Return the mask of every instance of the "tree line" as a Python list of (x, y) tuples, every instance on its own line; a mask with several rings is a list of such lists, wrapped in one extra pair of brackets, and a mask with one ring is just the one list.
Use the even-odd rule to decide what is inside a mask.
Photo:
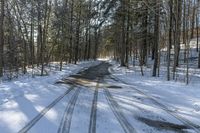
[[(187, 69), (186, 75), (188, 80), (190, 61), (191, 48), (189, 44), (194, 37), (196, 41), (197, 64), (196, 68), (200, 68), (199, 26), (200, 20), (199, 14), (200, 0), (0, 0), (0, 77), (7, 73), (17, 73), (21, 72), (25, 74), (27, 71), (27, 67), (37, 67), (41, 68), (41, 75), (44, 75), (44, 69), (50, 62), (55, 61), (60, 62), (60, 70), (62, 70), (63, 63), (76, 63), (81, 60), (94, 60), (100, 57), (113, 56), (116, 60), (120, 62), (121, 66), (129, 67), (130, 59), (134, 66), (137, 62), (141, 69), (141, 74), (144, 75), (143, 68), (149, 65), (149, 57), (153, 62), (150, 67), (152, 68), (152, 76), (159, 76), (161, 64), (165, 59), (165, 64), (167, 75), (167, 80), (175, 79), (177, 70), (181, 64), (185, 64)], [(163, 58), (163, 52), (165, 56)]]
[(98, 49), (101, 39), (101, 28), (109, 15), (110, 11), (109, 7), (111, 2), (107, 1), (81, 0), (1, 0), (0, 7), (0, 55), (0, 78), (6, 73), (22, 72), (25, 74), (27, 71), (27, 67), (33, 67), (31, 68), (40, 67), (41, 69), (41, 75), (44, 75), (44, 68), (52, 61), (60, 62), (60, 70), (62, 70), (63, 63), (76, 63), (80, 60), (87, 60), (96, 59), (98, 55)]
[[(167, 74), (167, 80), (176, 79), (177, 71), (180, 65), (184, 64), (186, 67), (186, 82), (189, 83), (189, 68), (192, 67), (200, 68), (199, 28), (199, 24), (200, 2), (199, 0), (123, 0), (119, 1), (116, 1), (115, 6), (116, 7), (114, 15), (112, 16), (113, 22), (108, 26), (104, 28), (110, 32), (106, 34), (107, 39), (104, 39), (104, 43), (106, 48), (108, 52), (112, 51), (114, 55), (114, 58), (120, 62), (122, 66), (128, 67), (130, 58), (134, 66), (137, 61), (141, 69), (141, 74), (144, 76), (143, 67), (150, 64), (152, 69), (152, 76), (159, 76), (160, 70), (160, 64), (165, 60), (164, 66), (165, 66)], [(190, 45), (191, 41), (195, 39), (195, 47), (197, 55), (196, 65), (190, 63), (191, 59), (192, 48)], [(153, 64), (148, 63), (150, 57), (153, 62)], [(165, 54), (163, 58), (163, 53)]]

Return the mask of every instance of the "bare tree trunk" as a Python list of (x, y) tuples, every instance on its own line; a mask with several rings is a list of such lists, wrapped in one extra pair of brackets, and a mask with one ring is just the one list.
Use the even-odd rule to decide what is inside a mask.
[(90, 21), (89, 19), (89, 23), (88, 34), (88, 44), (87, 55), (87, 59), (88, 61), (91, 57), (91, 30)]
[(170, 0), (169, 4), (170, 8), (170, 18), (169, 33), (169, 42), (167, 50), (167, 56), (168, 54), (167, 60), (168, 58), (167, 65), (167, 79), (169, 82), (170, 78), (170, 68), (171, 54), (172, 39), (172, 31), (173, 27), (172, 23), (173, 19), (173, 0)]
[[(193, 35), (192, 36), (193, 32), (192, 34), (193, 30), (189, 36), (189, 31), (191, 27), (189, 25), (190, 19), (188, 20), (186, 20), (186, 27), (187, 31), (186, 34), (186, 38), (187, 42), (186, 40), (187, 43), (186, 48), (187, 54), (186, 58), (187, 56), (186, 62), (186, 66), (187, 64), (186, 69), (186, 84), (190, 83), (189, 82), (189, 55), (190, 41), (192, 39)], [(190, 11), (190, 4), (189, 2), (188, 9), (188, 15), (187, 13), (189, 19)]]
[[(38, 25), (37, 29), (38, 27), (37, 31), (38, 29), (37, 33), (38, 31), (37, 40), (37, 64), (39, 68), (39, 65), (43, 63), (43, 39), (42, 28), (42, 24), (41, 20), (42, 22), (41, 18), (42, 20), (41, 15), (41, 3), (42, 2), (38, 1), (38, 7), (37, 11), (38, 9), (38, 15), (37, 13), (38, 21), (37, 19), (38, 23)], [(41, 76), (43, 76), (43, 71), (44, 73), (43, 69), (43, 65), (42, 64), (41, 72)]]
[(154, 61), (153, 72), (152, 76), (154, 76), (154, 78), (157, 74), (158, 62), (159, 58), (158, 60), (159, 53), (158, 52), (159, 44), (159, 40), (160, 36), (159, 38), (160, 32), (159, 34), (160, 30), (159, 32), (160, 26), (160, 7), (159, 0), (156, 0), (156, 7), (155, 22), (155, 26), (154, 30), (155, 30), (154, 32), (155, 36), (155, 40), (154, 44), (155, 48), (155, 58), (154, 56), (155, 60)]
[[(63, 57), (64, 51), (64, 24), (63, 23), (65, 22), (62, 22), (61, 28), (61, 32), (62, 38), (61, 36), (62, 40), (61, 38), (60, 49), (60, 70), (61, 72), (63, 67), (63, 63), (64, 55)], [(60, 32), (60, 27), (59, 30), (58, 32)], [(63, 21), (63, 20), (62, 19), (62, 21)], [(56, 41), (57, 43), (57, 40)]]
[(69, 63), (72, 63), (73, 57), (73, 20), (74, 6), (74, 0), (71, 0), (71, 4), (70, 17), (70, 41), (69, 39), (70, 47), (70, 52)]
[(78, 55), (80, 51), (79, 50), (80, 37), (79, 39), (80, 35), (80, 29), (81, 21), (80, 23), (81, 19), (81, 4), (82, 4), (80, 0), (79, 2), (79, 6), (78, 11), (79, 9), (77, 21), (76, 34), (76, 39), (75, 54), (75, 64), (77, 64), (78, 59)]
[(4, 0), (1, 0), (1, 9), (0, 24), (0, 77), (4, 76), (3, 75), (3, 59), (4, 45), (4, 27), (3, 29), (4, 25)]
[(194, 0), (193, 4), (194, 2), (193, 7), (192, 16), (191, 29), (191, 34), (190, 38), (192, 39), (194, 36), (194, 31), (195, 21), (195, 17), (196, 7), (195, 3), (196, 5), (195, 1), (197, 0)]
[(91, 57), (91, 22), (90, 18), (91, 20), (90, 16), (92, 13), (92, 0), (89, 0), (89, 5), (88, 9), (89, 11), (88, 16), (87, 20), (88, 18), (87, 23), (87, 29), (88, 27), (87, 32), (88, 32), (87, 35), (88, 35), (87, 38), (87, 43), (86, 41), (87, 45), (87, 59), (88, 61)]
[[(84, 57), (83, 57), (85, 61), (87, 59), (87, 55), (88, 45), (88, 26), (86, 27), (85, 38), (85, 44), (84, 53)], [(87, 25), (87, 24), (86, 23), (86, 25)]]
[(96, 35), (94, 35), (95, 39), (95, 50), (93, 58), (94, 60), (97, 59), (98, 52), (99, 42), (100, 32), (100, 28), (95, 28), (94, 34)]
[(31, 58), (31, 62), (32, 70), (34, 68), (35, 58), (34, 50), (35, 52), (34, 48), (35, 50), (34, 45), (34, 16), (33, 12), (34, 14), (33, 2), (31, 2), (31, 7), (32, 5), (31, 10), (31, 27), (30, 31), (31, 29), (30, 34), (31, 34), (30, 37), (30, 46)]
[(197, 9), (196, 20), (196, 27), (197, 35), (197, 39), (196, 50), (198, 53), (199, 49), (199, 16), (198, 11)]
[(174, 48), (174, 58), (173, 73), (173, 79), (175, 79), (175, 75), (176, 69), (179, 64), (179, 60), (180, 46), (180, 41), (181, 27), (181, 23), (182, 7), (182, 0), (176, 0), (175, 3), (175, 15), (176, 13), (175, 18), (175, 36), (174, 41), (175, 39), (174, 43), (175, 41)]
[(182, 34), (183, 38), (183, 43), (185, 47), (184, 50), (184, 63), (186, 63), (187, 50), (186, 46), (187, 48), (186, 44), (187, 46), (186, 42), (187, 44), (186, 39), (186, 22), (187, 24), (186, 19), (186, 0), (184, 0), (184, 4), (183, 17), (183, 36)]
[(129, 32), (130, 24), (130, 0), (128, 0), (127, 3), (128, 6), (126, 7), (129, 9), (126, 9), (127, 14), (127, 18), (126, 33), (126, 50), (125, 54), (126, 52), (125, 57), (126, 55), (125, 59), (125, 63), (128, 68), (129, 62), (129, 48), (130, 50), (129, 45), (130, 41), (129, 37), (130, 33), (129, 35), (130, 30)]
[[(200, 0), (198, 0), (197, 8), (198, 6), (197, 11), (198, 11), (197, 14), (197, 44), (199, 48), (198, 42), (199, 44), (199, 12)], [(198, 50), (199, 54), (198, 61), (198, 68), (200, 68), (200, 51), (198, 47), (199, 52)]]
[[(148, 44), (147, 46), (148, 42), (148, 8), (146, 4), (145, 6), (145, 13), (143, 23), (143, 29), (144, 27), (143, 32), (143, 41), (142, 56), (142, 61), (143, 65), (146, 65), (147, 63), (147, 48)], [(155, 50), (154, 46), (153, 49)], [(147, 2), (149, 1), (147, 0), (146, 0)], [(155, 57), (151, 58), (154, 59), (154, 58)], [(153, 54), (155, 54), (154, 52)]]
[(122, 33), (121, 34), (122, 40), (121, 47), (122, 45), (121, 50), (121, 66), (126, 66), (125, 61), (125, 54), (126, 50), (126, 46), (125, 42), (126, 44), (125, 35), (125, 27), (126, 13), (125, 0), (124, 0), (121, 2), (122, 6), (121, 4), (122, 8), (121, 6), (122, 10), (122, 16), (121, 29)]
[(187, 51), (187, 58), (186, 62), (187, 66), (186, 73), (186, 84), (189, 84), (189, 51), (190, 45), (189, 47), (190, 41), (189, 39), (187, 42), (187, 49), (186, 47)]

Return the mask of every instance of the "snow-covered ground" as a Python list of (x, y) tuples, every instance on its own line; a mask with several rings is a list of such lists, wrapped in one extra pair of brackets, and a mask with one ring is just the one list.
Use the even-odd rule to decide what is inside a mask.
[[(129, 69), (121, 67), (117, 63), (110, 61), (114, 65), (109, 68), (111, 75), (105, 76), (101, 82), (94, 80), (80, 79), (84, 86), (77, 86), (52, 107), (48, 105), (70, 90), (73, 86), (67, 85), (55, 84), (55, 82), (64, 78), (81, 70), (84, 70), (91, 66), (99, 64), (101, 62), (98, 61), (94, 62), (82, 62), (77, 65), (66, 65), (61, 73), (57, 67), (52, 68), (48, 75), (44, 77), (36, 76), (32, 78), (28, 75), (9, 82), (2, 82), (0, 85), (0, 132), (5, 133), (15, 133), (21, 131), (27, 131), (31, 133), (55, 133), (64, 130), (63, 132), (78, 133), (93, 133), (90, 127), (95, 129), (96, 133), (168, 133), (185, 132), (192, 133), (199, 132), (200, 122), (200, 82), (198, 82), (198, 76), (194, 76), (196, 81), (186, 86), (184, 82), (166, 81), (164, 69), (161, 69), (161, 77), (157, 78), (151, 77), (151, 69), (147, 68), (144, 68), (145, 76), (141, 76), (138, 67), (129, 66)], [(95, 74), (97, 70), (102, 71), (97, 68), (89, 74)], [(96, 102), (95, 100), (95, 91), (98, 91)]]
[[(15, 133), (17, 132), (34, 117), (54, 100), (68, 89), (67, 85), (59, 85), (54, 83), (63, 78), (76, 73), (83, 69), (86, 69), (91, 66), (99, 64), (99, 61), (90, 61), (88, 62), (81, 62), (77, 65), (70, 64), (63, 66), (63, 72), (59, 71), (59, 64), (56, 65), (55, 63), (51, 64), (54, 66), (49, 70), (48, 76), (41, 77), (39, 76), (31, 77), (32, 70), (29, 70), (30, 75), (28, 74), (15, 80), (11, 81), (3, 81), (0, 85), (0, 133)], [(47, 127), (42, 124), (43, 128), (52, 132), (55, 132), (56, 128), (53, 127), (57, 126), (55, 124), (59, 125), (59, 122), (62, 116), (63, 108), (60, 106), (65, 106), (64, 102), (65, 103), (69, 97), (65, 97), (60, 103), (57, 107), (49, 111), (46, 116), (41, 122), (46, 122), (45, 125), (49, 126)], [(57, 110), (53, 110), (56, 108)], [(33, 129), (37, 132), (37, 130)]]
[[(175, 114), (180, 117), (186, 121), (193, 123), (200, 129), (200, 82), (199, 75), (193, 76), (193, 81), (187, 86), (184, 82), (166, 81), (166, 73), (163, 72), (164, 68), (161, 71), (161, 77), (151, 77), (151, 69), (145, 68), (145, 76), (141, 76), (140, 69), (139, 67), (130, 66), (129, 69), (120, 67), (114, 63), (116, 65), (109, 70), (113, 73), (113, 76), (127, 83), (127, 93), (125, 90), (121, 91), (115, 91), (118, 96), (119, 101), (120, 99), (124, 100), (125, 102), (128, 94), (128, 98), (133, 97), (139, 101), (133, 101), (133, 107), (135, 106), (153, 112), (159, 112), (159, 116), (163, 116), (162, 119), (164, 118), (165, 121), (172, 121), (173, 123), (177, 123), (177, 119), (174, 119), (174, 117), (169, 117), (170, 112), (173, 112), (171, 116)], [(165, 113), (161, 113), (164, 111), (160, 111), (157, 110), (157, 105), (150, 103), (157, 101), (162, 105), (158, 107), (158, 109), (163, 108), (166, 110)], [(152, 113), (143, 113), (139, 111), (143, 117), (151, 117), (151, 119), (154, 119)], [(145, 95), (138, 95), (138, 91), (144, 93)], [(132, 87), (136, 89), (136, 90), (130, 88)], [(119, 86), (123, 86), (120, 83)], [(168, 112), (166, 116), (165, 114), (166, 112)], [(158, 120), (160, 118), (155, 118)], [(181, 74), (184, 76), (184, 73)], [(130, 99), (127, 100), (130, 102)], [(147, 115), (151, 114), (151, 116)], [(149, 97), (144, 96), (146, 95)]]

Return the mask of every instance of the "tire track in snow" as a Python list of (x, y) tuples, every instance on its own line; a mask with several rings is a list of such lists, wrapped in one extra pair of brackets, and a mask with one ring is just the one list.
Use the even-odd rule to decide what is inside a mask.
[(180, 116), (179, 114), (178, 116), (178, 112), (170, 109), (168, 107), (161, 103), (157, 101), (154, 97), (149, 95), (142, 91), (134, 87), (130, 86), (132, 84), (129, 84), (122, 80), (114, 76), (109, 76), (110, 78), (111, 79), (117, 82), (120, 82), (124, 84), (129, 85), (130, 88), (137, 91), (139, 93), (144, 96), (145, 96), (155, 103), (159, 108), (163, 110), (170, 115), (174, 117), (181, 122), (187, 126), (192, 129), (197, 133), (200, 133), (200, 125), (198, 125), (185, 118)]
[(123, 129), (125, 133), (137, 133), (133, 126), (130, 124), (123, 114), (118, 104), (114, 99), (109, 90), (106, 88), (105, 90), (104, 88), (104, 93), (108, 102), (109, 105), (115, 116), (119, 122)]
[(98, 78), (97, 84), (95, 88), (95, 90), (93, 98), (91, 112), (90, 117), (89, 132), (90, 133), (96, 133), (96, 119), (97, 109), (98, 95), (99, 81), (99, 80)]
[(17, 133), (27, 133), (40, 119), (53, 107), (60, 101), (62, 100), (60, 99), (62, 99), (68, 94), (72, 91), (75, 86), (74, 85), (70, 87), (65, 93), (61, 95), (52, 102), (46, 107), (36, 116), (26, 125)]
[(75, 105), (79, 95), (81, 88), (77, 88), (77, 89), (71, 98), (67, 106), (66, 107), (64, 114), (59, 127), (58, 132), (59, 133), (69, 133), (70, 131), (71, 122), (74, 109)]

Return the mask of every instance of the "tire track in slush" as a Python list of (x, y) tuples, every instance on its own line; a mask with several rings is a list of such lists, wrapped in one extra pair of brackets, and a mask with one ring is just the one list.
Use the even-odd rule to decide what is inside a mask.
[(70, 131), (70, 129), (72, 118), (73, 113), (75, 105), (76, 105), (76, 102), (78, 98), (81, 88), (78, 88), (72, 96), (68, 104), (67, 105), (63, 116), (58, 130), (58, 133), (69, 133)]
[(88, 133), (96, 133), (96, 119), (97, 109), (98, 95), (99, 82), (99, 78), (98, 80), (95, 88), (95, 90), (93, 98), (91, 111), (90, 118), (89, 130)]
[(75, 86), (74, 85), (72, 86), (63, 94), (58, 97), (46, 107), (36, 116), (26, 125), (20, 130), (19, 129), (18, 133), (27, 133), (40, 119), (53, 107), (60, 101), (68, 94), (72, 91)]
[(112, 111), (120, 124), (123, 129), (125, 133), (137, 133), (133, 126), (131, 125), (125, 117), (120, 109), (120, 108), (117, 102), (116, 102), (108, 89), (104, 89), (104, 93), (108, 102), (109, 105)]

